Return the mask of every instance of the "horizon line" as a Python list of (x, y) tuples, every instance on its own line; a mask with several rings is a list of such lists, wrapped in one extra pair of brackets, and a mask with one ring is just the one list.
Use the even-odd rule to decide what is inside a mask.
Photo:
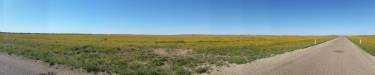
[[(287, 36), (328, 36), (326, 35), (331, 36), (341, 36), (344, 34), (134, 34), (122, 33), (124, 34), (120, 33), (54, 33), (50, 32), (52, 33), (45, 32), (47, 33), (41, 32), (43, 33), (39, 32), (0, 32), (0, 33), (4, 33), (19, 34), (63, 34), (61, 35), (65, 34), (78, 35), (218, 35), (218, 36), (222, 35), (226, 36), (224, 35), (233, 36), (270, 36), (274, 35)], [(345, 34), (345, 36), (349, 36), (364, 35), (375, 35), (375, 34)]]

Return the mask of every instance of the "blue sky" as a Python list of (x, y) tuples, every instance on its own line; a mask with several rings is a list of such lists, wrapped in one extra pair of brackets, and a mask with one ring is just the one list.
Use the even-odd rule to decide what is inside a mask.
[(111, 34), (269, 34), (308, 35), (331, 34), (375, 34), (375, 0), (0, 0), (0, 31), (7, 32), (20, 32), (43, 33), (88, 33)]

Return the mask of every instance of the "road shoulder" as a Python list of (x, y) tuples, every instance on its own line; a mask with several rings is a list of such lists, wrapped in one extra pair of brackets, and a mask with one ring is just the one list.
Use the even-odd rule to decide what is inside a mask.
[(10, 55), (6, 53), (0, 53), (0, 75), (95, 75), (93, 74), (84, 72), (83, 70), (72, 70), (68, 67), (61, 65), (50, 66), (48, 63), (37, 60), (34, 60), (19, 56), (15, 55)]

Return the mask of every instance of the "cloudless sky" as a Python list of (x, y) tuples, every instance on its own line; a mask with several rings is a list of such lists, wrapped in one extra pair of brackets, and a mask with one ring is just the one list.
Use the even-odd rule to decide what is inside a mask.
[(294, 34), (305, 35), (334, 34), (375, 34), (375, 0), (0, 0), (0, 31), (5, 32), (20, 32), (43, 33), (87, 33), (110, 34), (283, 34), (296, 35)]

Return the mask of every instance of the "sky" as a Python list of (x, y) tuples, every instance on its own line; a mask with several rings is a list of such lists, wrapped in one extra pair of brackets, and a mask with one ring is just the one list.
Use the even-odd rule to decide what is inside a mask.
[(0, 31), (5, 32), (47, 33), (78, 33), (101, 34), (248, 34), (271, 35), (348, 35), (375, 34), (375, 0), (0, 0)]

